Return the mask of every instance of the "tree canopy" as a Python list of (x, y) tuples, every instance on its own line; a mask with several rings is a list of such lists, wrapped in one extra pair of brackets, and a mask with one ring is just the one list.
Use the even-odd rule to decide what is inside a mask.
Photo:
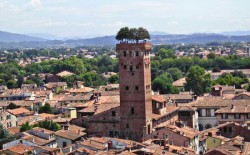
[(9, 133), (8, 129), (7, 131), (1, 123), (0, 126), (0, 151), (2, 149), (2, 145), (9, 142), (13, 140), (15, 138)]
[(190, 68), (187, 74), (187, 79), (186, 77), (187, 84), (186, 82), (185, 88), (186, 90), (193, 91), (195, 95), (200, 96), (207, 92), (209, 92), (211, 88), (211, 83), (210, 74), (206, 74), (204, 68), (201, 67), (196, 65)]
[(10, 110), (18, 108), (18, 106), (12, 102), (5, 108), (10, 109), (12, 109)]
[(131, 41), (131, 42), (135, 41), (137, 44), (140, 40), (151, 39), (149, 32), (144, 28), (142, 27), (136, 28), (132, 28), (124, 27), (122, 28), (118, 31), (118, 32), (116, 36), (116, 40), (123, 41), (121, 42), (126, 41)]
[(47, 113), (52, 114), (53, 113), (53, 109), (50, 105), (49, 103), (45, 103), (45, 105), (40, 108), (39, 113)]
[(25, 131), (30, 130), (35, 127), (39, 127), (54, 131), (57, 131), (61, 129), (61, 126), (57, 123), (50, 120), (45, 120), (40, 122), (39, 122), (33, 125), (30, 125), (27, 121), (25, 124), (21, 125), (20, 132), (24, 132)]
[(166, 73), (164, 73), (154, 79), (152, 83), (152, 88), (154, 91), (158, 91), (162, 94), (165, 94), (170, 93), (175, 94), (179, 93), (179, 90), (175, 87), (172, 85), (173, 80), (170, 74)]

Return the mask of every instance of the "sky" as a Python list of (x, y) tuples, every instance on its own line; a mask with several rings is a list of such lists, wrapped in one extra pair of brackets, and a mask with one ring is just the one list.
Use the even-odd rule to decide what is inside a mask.
[(243, 31), (250, 30), (250, 0), (0, 0), (0, 31), (4, 31), (27, 34), (30, 33), (44, 33), (67, 37), (72, 36), (111, 35), (116, 34), (119, 29), (124, 26), (135, 27), (144, 27), (151, 31), (158, 31), (176, 34), (197, 33), (215, 33), (229, 31)]

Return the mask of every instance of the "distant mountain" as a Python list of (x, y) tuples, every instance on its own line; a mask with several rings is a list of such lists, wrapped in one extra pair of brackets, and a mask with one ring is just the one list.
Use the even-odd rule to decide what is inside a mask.
[(30, 42), (37, 41), (35, 42), (40, 41), (45, 41), (47, 40), (42, 38), (36, 37), (34, 37), (26, 35), (21, 34), (13, 33), (8, 32), (0, 31), (0, 42)]
[[(84, 39), (59, 40), (55, 40), (39, 41), (34, 41), (34, 38), (31, 43), (27, 41), (19, 42), (10, 42), (0, 43), (0, 47), (3, 48), (47, 48), (66, 47), (87, 46), (96, 46), (109, 45), (114, 46), (114, 45), (119, 42), (115, 40), (115, 36), (102, 36), (104, 37), (99, 37)], [(242, 36), (236, 36), (217, 34), (212, 34), (200, 33), (198, 34), (179, 34), (157, 35), (151, 35), (151, 40), (154, 45), (161, 44), (166, 44), (183, 43), (188, 44), (193, 43), (197, 43), (201, 44), (211, 42), (242, 42), (242, 41), (246, 42), (250, 42), (250, 35)]]
[(34, 37), (43, 38), (49, 40), (63, 40), (63, 37), (57, 36), (52, 34), (42, 33), (27, 33), (29, 34), (24, 34), (26, 35)]
[(223, 32), (220, 34), (226, 35), (239, 36), (241, 36), (250, 35), (250, 31), (233, 31), (229, 32)]
[(159, 31), (151, 31), (153, 32), (148, 32), (152, 35), (170, 35), (170, 33), (163, 32)]

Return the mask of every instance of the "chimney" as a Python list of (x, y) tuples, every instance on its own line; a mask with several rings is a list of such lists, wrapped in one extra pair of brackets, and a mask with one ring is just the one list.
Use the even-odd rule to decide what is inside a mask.
[(98, 106), (96, 105), (94, 105), (94, 111), (96, 112), (98, 108)]
[(64, 130), (69, 130), (70, 124), (67, 120), (66, 123), (66, 125), (64, 125)]

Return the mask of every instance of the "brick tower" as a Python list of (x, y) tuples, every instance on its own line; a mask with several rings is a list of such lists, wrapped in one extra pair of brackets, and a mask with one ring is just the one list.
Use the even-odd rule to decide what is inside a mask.
[(138, 141), (142, 141), (146, 135), (150, 133), (152, 128), (151, 118), (152, 110), (151, 82), (150, 52), (152, 49), (152, 44), (148, 42), (142, 43), (121, 43), (116, 45), (116, 49), (118, 53), (119, 61), (120, 90), (120, 137)]

